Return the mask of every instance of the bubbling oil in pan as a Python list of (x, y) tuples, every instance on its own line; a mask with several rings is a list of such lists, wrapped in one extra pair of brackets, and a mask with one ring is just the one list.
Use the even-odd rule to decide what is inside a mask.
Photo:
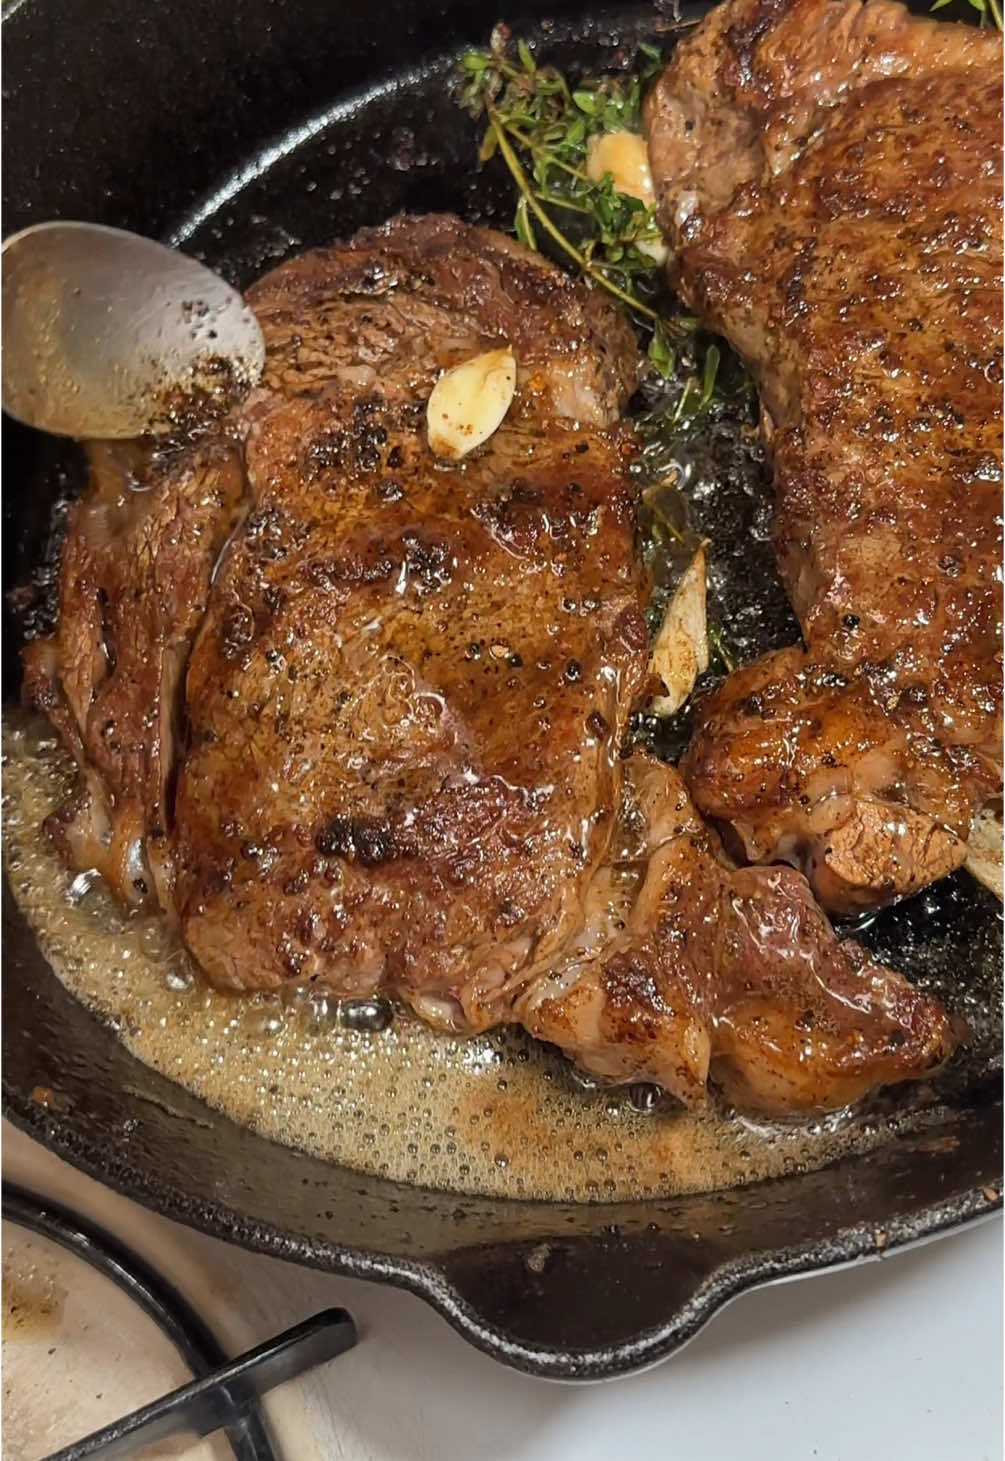
[[(715, 1108), (696, 1115), (659, 1102), (649, 1114), (635, 1108), (625, 1091), (584, 1091), (563, 1058), (512, 1030), (463, 1041), (440, 1034), (401, 1014), (380, 1033), (349, 1029), (322, 1000), (224, 996), (207, 987), (159, 918), (123, 915), (101, 884), (66, 871), (40, 826), (69, 789), (73, 768), (44, 722), (12, 712), (4, 717), (4, 855), (13, 892), (55, 973), (72, 993), (114, 1028), (133, 1054), (237, 1121), (270, 1138), (358, 1170), (443, 1189), (494, 1196), (590, 1201), (624, 1199), (723, 1188), (819, 1166), (876, 1147), (909, 1128), (934, 1124), (996, 1065), (1000, 1039), (1000, 919), (993, 899), (962, 876), (879, 918), (860, 935), (884, 959), (920, 979), (970, 1020), (974, 1037), (944, 1077), (876, 1099), (868, 1110), (787, 1124), (752, 1121)], [(451, 209), (472, 220), (507, 225), (513, 196), (470, 166), (477, 138), (450, 98), (448, 62), (381, 87), (314, 120), (200, 205), (170, 237), (242, 286), (285, 255), (379, 221), (399, 209)], [(797, 636), (767, 544), (765, 478), (747, 419), (718, 418), (683, 465), (696, 529), (712, 538), (710, 577), (715, 605), (744, 660)], [(587, 24), (579, 34), (550, 32), (549, 47), (558, 64), (587, 75), (613, 68), (619, 38), (632, 39), (652, 23)], [(669, 730), (640, 721), (634, 735), (672, 758), (687, 735), (686, 721)]]

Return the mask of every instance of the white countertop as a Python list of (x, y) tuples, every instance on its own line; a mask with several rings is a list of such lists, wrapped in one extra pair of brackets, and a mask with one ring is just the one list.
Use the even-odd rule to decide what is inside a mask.
[(5, 1126), (4, 1175), (69, 1203), (115, 1230), (160, 1264), (192, 1298), (233, 1354), (330, 1304), (350, 1309), (363, 1332), (358, 1348), (307, 1379), (276, 1393), (268, 1406), (279, 1453), (288, 1461), (611, 1461), (619, 1457), (725, 1461), (999, 1461), (1002, 1456), (1002, 1224), (996, 1217), (948, 1239), (845, 1271), (762, 1290), (737, 1300), (676, 1357), (640, 1376), (593, 1386), (560, 1385), (517, 1375), (471, 1349), (427, 1306), (411, 1295), (357, 1281), (321, 1275), (229, 1247), (158, 1218), (97, 1186)]

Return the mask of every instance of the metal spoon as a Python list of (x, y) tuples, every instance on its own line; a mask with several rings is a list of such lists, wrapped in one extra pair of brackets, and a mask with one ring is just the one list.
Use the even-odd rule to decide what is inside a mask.
[(249, 389), (261, 376), (265, 352), (261, 328), (237, 291), (205, 267), (178, 252), (129, 232), (86, 223), (56, 222), (32, 226), (4, 241), (2, 252), (2, 408), (26, 424), (54, 433), (79, 438), (123, 438), (169, 430), (185, 397), (192, 392)]

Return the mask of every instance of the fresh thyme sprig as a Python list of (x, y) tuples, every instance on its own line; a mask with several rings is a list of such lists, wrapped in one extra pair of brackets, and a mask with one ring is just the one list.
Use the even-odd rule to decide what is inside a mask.
[[(555, 253), (623, 305), (647, 341), (649, 370), (635, 405), (634, 420), (643, 447), (634, 470), (657, 491), (647, 503), (648, 556), (658, 568), (663, 590), (655, 595), (652, 609), (658, 619), (668, 588), (701, 540), (689, 525), (686, 498), (675, 486), (681, 446), (696, 439), (721, 403), (740, 409), (752, 386), (738, 362), (703, 331), (668, 290), (663, 265), (662, 238), (652, 205), (619, 191), (610, 172), (598, 180), (589, 168), (591, 140), (606, 133), (641, 132), (644, 91), (663, 63), (656, 47), (640, 42), (632, 71), (573, 83), (554, 66), (540, 64), (528, 44), (500, 25), (494, 30), (487, 50), (468, 51), (460, 60), (460, 101), (473, 117), (486, 123), (478, 155), (483, 163), (502, 161), (516, 188), (514, 232), (526, 246)], [(712, 622), (708, 634), (715, 664), (719, 670), (732, 668), (733, 660), (720, 628)]]
[[(586, 276), (625, 305), (638, 320), (655, 327), (661, 320), (654, 303), (662, 289), (661, 272), (650, 251), (662, 241), (653, 206), (616, 190), (610, 174), (597, 182), (587, 174), (589, 139), (606, 132), (641, 131), (641, 105), (645, 86), (661, 65), (660, 51), (644, 42), (638, 45), (640, 63), (634, 74), (586, 81), (574, 88), (557, 68), (538, 65), (526, 41), (512, 43), (507, 27), (497, 25), (487, 51), (470, 51), (461, 58), (462, 85), (460, 101), (473, 116), (487, 119), (479, 157), (485, 162), (499, 152), (520, 194), (513, 225), (520, 240), (536, 249), (539, 228)], [(679, 320), (668, 323), (670, 334), (680, 334)]]
[(498, 156), (505, 165), (518, 191), (513, 231), (531, 249), (549, 245), (597, 286), (619, 300), (647, 336), (650, 374), (660, 387), (659, 415), (679, 437), (690, 434), (718, 395), (719, 347), (699, 336), (697, 320), (682, 310), (666, 288), (660, 250), (662, 240), (653, 205), (617, 190), (611, 173), (598, 180), (587, 172), (591, 139), (608, 132), (641, 131), (642, 104), (647, 86), (663, 65), (657, 47), (638, 42), (636, 63), (630, 72), (572, 83), (556, 67), (539, 64), (525, 39), (514, 40), (502, 24), (493, 31), (488, 49), (465, 52), (460, 61), (460, 101), (473, 117), (487, 121), (478, 156), (483, 163)]

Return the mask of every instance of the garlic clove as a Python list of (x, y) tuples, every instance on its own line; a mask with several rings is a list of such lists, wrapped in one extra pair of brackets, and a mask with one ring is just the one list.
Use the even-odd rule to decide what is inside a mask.
[(704, 543), (698, 550), (681, 579), (668, 607), (652, 650), (650, 666), (652, 672), (663, 684), (666, 695), (652, 699), (650, 709), (657, 716), (671, 716), (682, 706), (690, 694), (697, 676), (709, 667), (706, 606), (706, 571)]
[(587, 175), (594, 182), (600, 183), (608, 172), (612, 175), (615, 188), (620, 192), (638, 199), (648, 205), (655, 202), (655, 191), (649, 166), (646, 142), (641, 135), (626, 131), (596, 134), (589, 139), (587, 155)]
[(436, 456), (448, 460), (459, 460), (490, 437), (499, 427), (506, 415), (514, 395), (516, 383), (516, 361), (511, 349), (507, 347), (484, 352), (445, 371), (437, 381), (427, 403), (427, 435), (430, 448)]
[(967, 870), (1002, 901), (1005, 897), (1003, 886), (1003, 866), (1005, 855), (1001, 814), (989, 806), (976, 813), (971, 826), (966, 863)]
[(652, 260), (655, 264), (660, 265), (666, 263), (668, 256), (668, 249), (662, 239), (639, 239), (634, 243), (639, 252)]
[[(602, 182), (606, 174), (610, 173), (616, 190), (641, 201), (648, 206), (655, 203), (656, 196), (648, 159), (648, 152), (645, 138), (628, 130), (594, 135), (588, 141), (586, 174), (594, 182)], [(668, 255), (665, 243), (658, 239), (640, 240), (636, 245), (640, 252), (658, 264), (664, 263)]]

